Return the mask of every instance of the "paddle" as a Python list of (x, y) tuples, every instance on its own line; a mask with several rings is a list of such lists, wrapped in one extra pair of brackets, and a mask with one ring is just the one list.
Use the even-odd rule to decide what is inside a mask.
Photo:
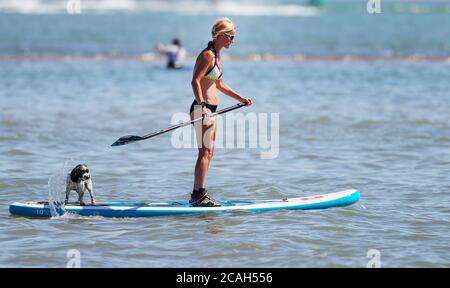
[[(176, 129), (182, 127), (192, 124), (203, 119), (203, 117), (195, 119), (194, 119), (190, 121), (171, 126), (169, 127), (156, 132), (151, 133), (143, 136), (129, 135), (120, 137), (117, 141), (116, 141), (110, 146), (119, 146), (147, 139)], [(212, 117), (231, 111), (242, 107), (246, 105), (243, 103), (239, 103), (229, 107), (210, 114), (209, 116)]]

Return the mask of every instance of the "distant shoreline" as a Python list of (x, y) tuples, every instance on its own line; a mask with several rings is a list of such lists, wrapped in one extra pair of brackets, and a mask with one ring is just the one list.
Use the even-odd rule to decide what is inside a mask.
[[(344, 62), (370, 62), (389, 61), (412, 62), (442, 62), (450, 63), (450, 55), (446, 56), (426, 55), (421, 54), (399, 55), (306, 55), (302, 54), (286, 55), (279, 55), (267, 53), (256, 53), (245, 55), (222, 55), (227, 61), (246, 62)], [(48, 54), (25, 55), (11, 54), (0, 54), (0, 62), (5, 62), (28, 61), (32, 62), (49, 61), (63, 62), (80, 61), (103, 61), (118, 60), (127, 61), (150, 62), (165, 62), (166, 58), (154, 53), (147, 53), (134, 55), (130, 55), (117, 53), (101, 53), (92, 55), (70, 55)], [(192, 55), (186, 56), (186, 63), (193, 62), (196, 58)]]

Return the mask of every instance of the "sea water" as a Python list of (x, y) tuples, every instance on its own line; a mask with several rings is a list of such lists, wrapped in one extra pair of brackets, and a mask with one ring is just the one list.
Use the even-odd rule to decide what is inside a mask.
[[(450, 83), (450, 2), (444, 1), (434, 3), (382, 1), (382, 14), (368, 14), (365, 1), (353, 2), (332, 1), (322, 8), (305, 6), (303, 2), (275, 1), (248, 1), (243, 3), (225, 2), (211, 8), (209, 1), (189, 2), (126, 1), (136, 5), (96, 6), (95, 1), (81, 1), (81, 14), (68, 14), (65, 1), (36, 1), (39, 5), (30, 8), (21, 1), (3, 1), (0, 5), (0, 219), (0, 267), (65, 267), (70, 260), (69, 251), (79, 251), (81, 267), (367, 267), (377, 254), (382, 267), (449, 267)], [(306, 196), (354, 188), (361, 192), (361, 200), (350, 207), (311, 211), (283, 211), (126, 219), (68, 216), (42, 220), (10, 216), (7, 206), (15, 201), (49, 201), (49, 179), (64, 177), (62, 170), (84, 162), (91, 169), (96, 201), (144, 201), (159, 202), (188, 200), (193, 184), (193, 171), (197, 155), (196, 148), (175, 148), (170, 133), (137, 143), (119, 147), (109, 147), (118, 137), (129, 134), (143, 135), (170, 126), (173, 115), (187, 112), (193, 99), (190, 83), (196, 54), (206, 46), (213, 21), (222, 16), (229, 16), (237, 25), (235, 44), (223, 53), (224, 81), (241, 94), (254, 100), (254, 106), (237, 110), (247, 115), (278, 114), (279, 154), (273, 159), (261, 159), (262, 148), (217, 148), (208, 174), (207, 187), (217, 200), (256, 200)], [(165, 60), (153, 49), (156, 41), (169, 42), (178, 36), (189, 53), (184, 69), (174, 71), (165, 69)], [(235, 104), (234, 99), (221, 95), (219, 109)]]

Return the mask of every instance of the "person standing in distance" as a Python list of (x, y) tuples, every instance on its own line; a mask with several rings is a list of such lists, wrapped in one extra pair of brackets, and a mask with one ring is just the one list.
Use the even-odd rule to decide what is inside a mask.
[(186, 52), (185, 48), (183, 48), (179, 39), (175, 38), (173, 40), (171, 45), (166, 46), (161, 43), (157, 43), (156, 46), (158, 52), (167, 56), (167, 68), (177, 69), (182, 68), (185, 56), (186, 56)]

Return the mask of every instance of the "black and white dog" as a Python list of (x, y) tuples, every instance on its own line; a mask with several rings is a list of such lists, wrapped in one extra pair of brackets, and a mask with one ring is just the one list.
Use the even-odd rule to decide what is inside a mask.
[(83, 196), (86, 191), (88, 191), (90, 195), (91, 201), (91, 205), (95, 205), (95, 201), (93, 196), (92, 181), (91, 176), (89, 170), (87, 166), (83, 164), (79, 164), (68, 174), (66, 184), (66, 195), (65, 204), (66, 206), (69, 200), (69, 195), (72, 190), (76, 191), (79, 197), (78, 202), (79, 200), (80, 205), (84, 206), (85, 204), (83, 201)]

